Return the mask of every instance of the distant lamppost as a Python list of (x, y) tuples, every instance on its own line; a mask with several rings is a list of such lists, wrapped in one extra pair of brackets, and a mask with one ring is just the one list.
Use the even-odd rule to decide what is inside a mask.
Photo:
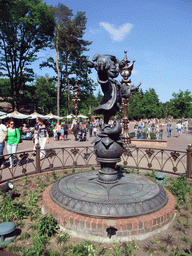
[(75, 106), (74, 108), (75, 112), (75, 117), (76, 115), (75, 119), (77, 123), (78, 120), (77, 116), (78, 114), (78, 103), (80, 100), (79, 96), (79, 92), (80, 90), (78, 84), (77, 86), (77, 81), (74, 87), (73, 94), (73, 99)]
[(165, 111), (165, 117), (167, 121), (167, 119), (168, 107), (166, 104)]
[[(122, 137), (126, 145), (127, 146), (131, 144), (131, 139), (129, 133), (128, 122), (129, 124), (128, 113), (128, 104), (129, 98), (124, 98), (123, 96), (122, 102), (122, 106), (123, 116), (122, 121), (123, 125), (122, 130)], [(121, 67), (120, 73), (123, 78), (121, 82), (121, 84), (128, 86), (130, 88), (132, 87), (131, 82), (133, 82), (129, 78), (131, 75), (133, 68), (135, 60), (133, 60), (132, 64), (129, 65), (127, 64), (131, 62), (127, 59), (127, 52), (126, 50), (124, 51), (125, 55), (124, 60), (126, 64), (125, 65), (122, 69)]]

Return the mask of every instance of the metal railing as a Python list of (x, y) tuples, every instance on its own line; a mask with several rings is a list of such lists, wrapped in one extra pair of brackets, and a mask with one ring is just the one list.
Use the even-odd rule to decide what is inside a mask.
[[(96, 160), (93, 146), (78, 147), (50, 148), (46, 150), (46, 155), (40, 160), (40, 148), (38, 145), (36, 148), (36, 156), (33, 156), (33, 151), (17, 152), (14, 157), (15, 159), (15, 166), (12, 168), (9, 167), (9, 159), (10, 155), (5, 155), (6, 162), (5, 164), (5, 168), (0, 170), (0, 183), (26, 175), (42, 172), (54, 170), (74, 168), (79, 168), (86, 169), (92, 166), (101, 166)], [(172, 150), (151, 148), (141, 147), (134, 147), (130, 148), (127, 148), (122, 155), (120, 165), (126, 168), (140, 169), (151, 170), (173, 174), (179, 175), (184, 174), (189, 178), (191, 177), (192, 169), (192, 147), (188, 147), (187, 151), (176, 151)]]

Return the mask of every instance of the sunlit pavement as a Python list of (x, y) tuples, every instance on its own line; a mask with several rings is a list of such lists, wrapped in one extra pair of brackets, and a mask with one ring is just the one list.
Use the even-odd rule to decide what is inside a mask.
[[(192, 143), (192, 126), (186, 134), (182, 133), (180, 137), (177, 137), (176, 126), (176, 122), (172, 123), (173, 128), (172, 133), (172, 137), (167, 137), (167, 127), (165, 126), (164, 125), (163, 140), (167, 140), (167, 149), (178, 150), (184, 151), (187, 149), (188, 145)], [(88, 132), (87, 134), (87, 141), (75, 141), (74, 136), (73, 134), (72, 134), (68, 136), (68, 140), (62, 141), (64, 140), (57, 141), (53, 141), (55, 140), (51, 137), (48, 144), (46, 144), (46, 148), (57, 148), (69, 146), (70, 147), (92, 146), (95, 144), (91, 144), (94, 140), (96, 137), (92, 136), (91, 139)], [(17, 152), (31, 150), (33, 150), (34, 144), (31, 140), (23, 140), (23, 142), (19, 144)], [(133, 129), (135, 123), (130, 121), (129, 126), (129, 131), (131, 132), (135, 131)], [(7, 154), (7, 150), (5, 145), (4, 154)]]

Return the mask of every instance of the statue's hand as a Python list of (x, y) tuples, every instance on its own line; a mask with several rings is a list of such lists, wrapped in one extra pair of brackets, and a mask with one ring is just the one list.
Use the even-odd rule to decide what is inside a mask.
[(95, 66), (96, 70), (99, 71), (108, 71), (110, 68), (112, 64), (111, 60), (109, 56), (100, 56), (97, 60)]

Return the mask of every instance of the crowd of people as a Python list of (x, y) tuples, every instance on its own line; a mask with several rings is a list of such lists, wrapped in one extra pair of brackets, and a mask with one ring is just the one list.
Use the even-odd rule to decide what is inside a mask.
[[(89, 133), (89, 138), (98, 136), (96, 135), (101, 132), (103, 124), (103, 119), (89, 120), (80, 121), (74, 120), (71, 125), (65, 122), (59, 123), (54, 124), (54, 122), (45, 123), (45, 120), (40, 118), (36, 118), (36, 123), (32, 129), (23, 124), (21, 129), (18, 129), (12, 119), (8, 120), (5, 124), (0, 124), (0, 165), (3, 169), (5, 160), (3, 155), (3, 151), (5, 146), (5, 140), (7, 140), (7, 150), (10, 155), (9, 157), (10, 167), (11, 168), (15, 165), (15, 161), (18, 161), (16, 155), (18, 145), (21, 139), (33, 139), (34, 145), (33, 150), (35, 155), (37, 143), (40, 145), (40, 158), (44, 158), (46, 153), (45, 151), (46, 143), (49, 143), (49, 126), (53, 127), (53, 133), (54, 141), (59, 140), (64, 141), (68, 140), (68, 135), (72, 132), (74, 136), (74, 141), (87, 141)], [(151, 133), (155, 134), (157, 140), (161, 140), (163, 132), (166, 128), (167, 132), (167, 137), (171, 137), (173, 128), (176, 128), (177, 133), (177, 137), (180, 137), (181, 133), (187, 133), (188, 129), (189, 123), (187, 119), (182, 120), (178, 120), (175, 126), (172, 126), (173, 122), (169, 119), (161, 120), (155, 118), (153, 119), (143, 119), (135, 123), (134, 128), (134, 134), (136, 138), (143, 139), (144, 132), (146, 135), (146, 139), (151, 139)], [(116, 120), (110, 120), (109, 122), (112, 126), (115, 124)]]
[[(163, 119), (160, 120), (156, 118), (152, 119), (147, 119), (143, 120), (143, 119), (136, 123), (134, 126), (135, 137), (142, 139), (143, 137), (143, 133), (146, 133), (147, 137), (147, 139), (151, 139), (151, 133), (155, 134), (157, 140), (162, 140), (164, 128), (165, 126), (167, 130), (167, 137), (171, 137), (173, 128), (171, 121), (173, 121), (170, 119), (166, 120), (168, 119), (163, 120)], [(188, 129), (189, 123), (187, 119), (183, 120), (178, 120), (175, 127), (177, 131), (177, 137), (179, 137), (181, 133), (187, 133), (188, 131)]]

